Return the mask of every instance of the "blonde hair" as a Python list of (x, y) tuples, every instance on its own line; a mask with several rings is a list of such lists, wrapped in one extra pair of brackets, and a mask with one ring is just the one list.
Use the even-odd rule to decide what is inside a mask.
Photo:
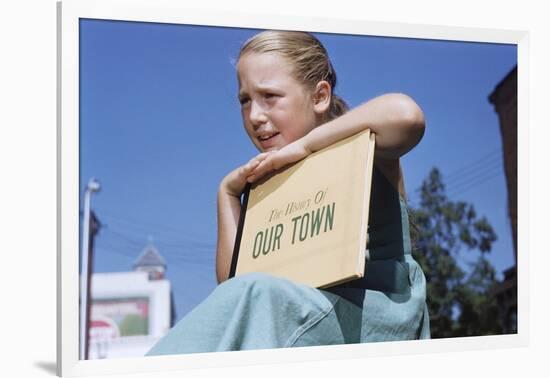
[(279, 54), (286, 59), (291, 64), (296, 79), (310, 90), (313, 90), (320, 81), (326, 81), (330, 84), (332, 92), (331, 100), (329, 108), (326, 114), (327, 121), (336, 118), (344, 113), (348, 110), (348, 106), (344, 100), (333, 93), (337, 82), (336, 73), (331, 63), (326, 50), (319, 40), (310, 33), (291, 31), (277, 31), (271, 30), (259, 33), (247, 40), (241, 48), (238, 59), (248, 53), (262, 53), (273, 52)]

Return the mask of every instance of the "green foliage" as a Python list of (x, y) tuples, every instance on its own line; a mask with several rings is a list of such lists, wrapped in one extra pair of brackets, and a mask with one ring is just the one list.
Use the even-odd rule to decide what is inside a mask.
[[(413, 254), (423, 269), (427, 280), (427, 299), (430, 315), (431, 334), (434, 338), (496, 334), (503, 333), (497, 321), (498, 311), (496, 301), (490, 294), (491, 290), (497, 283), (494, 269), (486, 257), (497, 237), (486, 217), (479, 217), (471, 204), (451, 201), (445, 194), (445, 188), (440, 172), (434, 167), (421, 186), (421, 198), (418, 208), (410, 208), (413, 242)], [(466, 273), (457, 262), (463, 252), (477, 254), (475, 262), (470, 264), (470, 269)]]

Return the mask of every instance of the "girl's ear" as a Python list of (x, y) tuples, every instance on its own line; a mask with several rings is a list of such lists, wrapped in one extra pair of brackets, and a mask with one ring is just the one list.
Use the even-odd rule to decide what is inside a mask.
[(330, 105), (331, 95), (331, 87), (328, 82), (323, 80), (318, 83), (317, 84), (314, 90), (313, 97), (312, 96), (313, 102), (314, 112), (321, 115), (325, 113), (328, 109)]

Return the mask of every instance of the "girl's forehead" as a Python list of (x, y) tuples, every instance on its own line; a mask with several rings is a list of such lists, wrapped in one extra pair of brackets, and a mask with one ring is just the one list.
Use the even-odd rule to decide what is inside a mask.
[(242, 55), (237, 63), (237, 73), (239, 81), (246, 80), (252, 80), (258, 82), (268, 82), (272, 80), (280, 80), (284, 79), (291, 80), (295, 80), (292, 64), (286, 58), (279, 54), (274, 52), (257, 53), (253, 52)]
[(259, 53), (253, 52), (251, 53), (247, 53), (241, 57), (237, 63), (237, 67), (238, 73), (243, 73), (250, 72), (259, 73), (263, 72), (270, 73), (292, 74), (292, 65), (289, 60), (284, 57), (280, 54), (275, 52), (269, 52)]

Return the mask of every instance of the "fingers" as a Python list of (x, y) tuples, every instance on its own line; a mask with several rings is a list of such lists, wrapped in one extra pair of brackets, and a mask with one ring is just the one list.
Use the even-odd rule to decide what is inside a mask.
[[(251, 183), (265, 174), (251, 176), (262, 162), (267, 158), (272, 155), (273, 152), (266, 152), (258, 155), (253, 158), (247, 163), (239, 167), (226, 176), (221, 184), (226, 193), (237, 197), (241, 195), (247, 183)], [(264, 171), (263, 167), (261, 171)]]
[(261, 153), (253, 158), (239, 169), (239, 174), (242, 178), (243, 180), (248, 181), (248, 177), (258, 166), (262, 161), (264, 161), (267, 156), (269, 156), (269, 153)]
[(259, 164), (255, 166), (255, 167), (250, 173), (247, 177), (247, 181), (251, 183), (256, 181), (264, 176), (269, 173), (275, 170), (275, 158), (271, 155), (263, 158)]
[(255, 159), (253, 159), (241, 167), (239, 171), (239, 175), (244, 179), (246, 179), (257, 166), (259, 165), (260, 161)]
[(280, 149), (262, 153), (253, 158), (246, 166), (245, 173), (247, 182), (252, 183), (258, 180), (264, 176), (285, 166), (303, 159), (310, 153), (302, 144), (295, 142)]
[(261, 153), (256, 156), (243, 166), (241, 173), (245, 177), (247, 182), (252, 183), (262, 177), (266, 174), (275, 169), (274, 163), (275, 161), (274, 157), (277, 151), (275, 150)]

